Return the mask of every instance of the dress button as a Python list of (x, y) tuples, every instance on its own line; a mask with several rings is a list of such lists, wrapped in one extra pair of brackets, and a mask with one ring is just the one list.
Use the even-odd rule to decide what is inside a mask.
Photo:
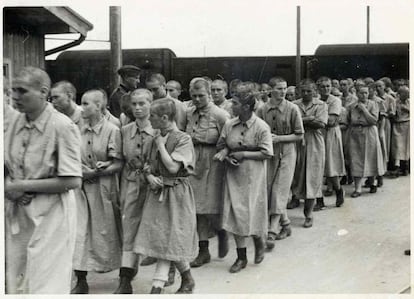
[(242, 145), (242, 142), (239, 142), (239, 145)]
[(195, 122), (196, 125), (198, 125), (198, 122)]
[(244, 134), (244, 132), (241, 132), (242, 137)]
[(273, 117), (273, 121), (274, 120), (277, 118)]
[(88, 141), (88, 144), (91, 144), (91, 141)]
[(140, 148), (142, 146), (139, 144), (137, 144), (137, 147)]
[(88, 158), (91, 159), (91, 155), (88, 155)]

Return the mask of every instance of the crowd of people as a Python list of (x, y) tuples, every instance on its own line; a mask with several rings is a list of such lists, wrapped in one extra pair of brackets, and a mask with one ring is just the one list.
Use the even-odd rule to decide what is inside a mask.
[[(162, 74), (156, 73), (146, 77), (145, 88), (139, 88), (141, 70), (137, 67), (128, 65), (118, 69), (122, 84), (108, 97), (103, 89), (91, 89), (82, 94), (80, 106), (76, 104), (77, 89), (68, 81), (52, 83), (46, 71), (32, 67), (23, 68), (11, 82), (4, 78), (4, 142), (6, 261), (6, 292), (10, 294), (72, 293), (88, 294), (87, 272), (103, 273), (119, 269), (119, 284), (114, 294), (133, 294), (131, 282), (139, 273), (139, 265), (156, 264), (150, 293), (158, 294), (174, 282), (176, 270), (181, 274), (181, 284), (176, 293), (182, 294), (193, 293), (196, 284), (190, 270), (210, 262), (209, 238), (218, 237), (218, 257), (225, 258), (229, 250), (229, 234), (234, 237), (238, 257), (228, 271), (235, 274), (247, 266), (247, 239), (252, 236), (254, 247), (254, 263), (259, 264), (264, 260), (266, 250), (273, 250), (275, 242), (293, 235), (288, 210), (300, 207), (300, 200), (304, 200), (304, 228), (313, 227), (314, 211), (325, 210), (324, 196), (335, 195), (337, 208), (347, 203), (343, 185), (355, 183), (351, 197), (361, 197), (363, 185), (373, 194), (384, 184), (383, 176), (407, 175), (409, 170), (409, 80), (399, 79), (393, 82), (388, 78), (331, 79), (323, 76), (315, 82), (310, 79), (303, 79), (298, 86), (289, 86), (282, 77), (273, 77), (267, 83), (215, 80), (205, 77), (194, 77), (189, 84), (190, 100), (181, 100), (181, 84), (174, 80), (167, 82)], [(73, 273), (78, 281), (71, 290), (71, 280)]]

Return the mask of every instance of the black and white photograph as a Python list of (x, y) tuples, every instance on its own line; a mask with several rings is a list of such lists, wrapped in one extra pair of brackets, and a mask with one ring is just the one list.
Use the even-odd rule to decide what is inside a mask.
[(354, 1), (187, 0), (119, 1), (24, 1), (2, 0), (3, 52), (3, 183), (3, 224), (0, 229), (3, 239), (0, 254), (4, 266), (0, 276), (0, 295), (63, 295), (88, 294), (114, 298), (118, 295), (206, 295), (235, 298), (269, 295), (272, 299), (294, 294), (301, 298), (346, 294), (363, 298), (406, 298), (411, 296), (411, 228), (410, 129), (410, 49), (414, 34), (414, 3), (408, 0)]

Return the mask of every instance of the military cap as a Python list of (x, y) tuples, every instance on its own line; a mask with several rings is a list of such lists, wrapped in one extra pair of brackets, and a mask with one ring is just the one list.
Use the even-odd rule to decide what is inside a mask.
[(141, 69), (133, 65), (125, 65), (121, 67), (120, 67), (117, 72), (120, 76), (129, 76), (127, 75), (134, 76), (140, 74), (141, 70)]

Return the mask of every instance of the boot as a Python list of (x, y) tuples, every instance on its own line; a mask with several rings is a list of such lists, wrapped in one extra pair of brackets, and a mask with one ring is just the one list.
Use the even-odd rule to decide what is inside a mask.
[(195, 259), (195, 260), (190, 263), (190, 266), (193, 267), (199, 267), (203, 265), (204, 264), (209, 263), (211, 258), (208, 247), (209, 241), (199, 241), (199, 251), (198, 255)]
[(154, 285), (151, 289), (150, 294), (161, 294), (161, 293), (163, 289), (159, 287), (154, 287)]
[(383, 186), (383, 176), (378, 176), (377, 179), (377, 187), (379, 188)]
[(176, 294), (192, 294), (195, 286), (195, 283), (190, 271), (190, 270), (184, 271), (186, 272), (181, 273), (181, 284), (180, 288), (176, 291)]
[(408, 165), (408, 161), (404, 160), (401, 160), (400, 163), (400, 175), (403, 176), (407, 176), (408, 174), (408, 169), (409, 169)]
[(335, 191), (336, 193), (336, 207), (341, 207), (343, 205), (344, 201), (345, 192), (342, 187), (340, 189)]
[(342, 185), (346, 185), (347, 183), (347, 176), (343, 176), (340, 181), (341, 186)]
[(326, 209), (326, 207), (324, 203), (324, 198), (322, 197), (318, 198), (317, 197), (317, 202), (313, 209), (313, 211), (320, 211)]
[(151, 265), (157, 262), (157, 259), (153, 257), (147, 256), (148, 257), (144, 258), (140, 265), (142, 266), (146, 266)]
[(228, 241), (228, 235), (226, 231), (224, 230), (219, 230), (217, 234), (218, 236), (218, 254), (219, 258), (224, 258), (227, 254), (229, 250)]
[(292, 233), (290, 224), (286, 225), (282, 225), (282, 227), (280, 231), (276, 236), (276, 240), (280, 240), (285, 239), (285, 238), (290, 236), (291, 234)]
[(237, 258), (235, 262), (231, 267), (229, 270), (230, 273), (236, 273), (240, 271), (246, 267), (247, 263), (246, 249), (245, 247), (243, 248), (237, 248)]
[(175, 279), (175, 275), (176, 269), (174, 262), (172, 262), (171, 261), (168, 275), (168, 279), (166, 283), (165, 282), (165, 287), (172, 286), (170, 285), (174, 284)]
[(120, 275), (120, 280), (118, 288), (114, 291), (114, 294), (132, 294), (133, 292), (131, 281), (134, 276), (136, 272), (137, 271), (133, 268), (121, 267), (120, 270), (119, 277)]
[(77, 283), (75, 287), (71, 290), (71, 294), (88, 294), (89, 292), (89, 287), (86, 279), (87, 273), (87, 271), (83, 271), (75, 270), (75, 274), (77, 277)]
[(313, 217), (312, 213), (315, 203), (315, 199), (305, 199), (304, 213), (305, 217), (305, 221), (303, 226), (306, 228), (308, 228), (312, 227), (313, 223)]
[(268, 250), (272, 250), (275, 246), (275, 242), (277, 235), (273, 232), (269, 232), (268, 235), (266, 243), (266, 247)]
[(259, 264), (263, 261), (265, 252), (265, 246), (263, 238), (260, 236), (254, 236), (253, 238), (255, 249), (255, 255), (254, 262), (255, 264)]
[(292, 198), (290, 202), (288, 203), (287, 208), (288, 209), (293, 209), (299, 207), (300, 203), (299, 199), (296, 196), (292, 195)]

